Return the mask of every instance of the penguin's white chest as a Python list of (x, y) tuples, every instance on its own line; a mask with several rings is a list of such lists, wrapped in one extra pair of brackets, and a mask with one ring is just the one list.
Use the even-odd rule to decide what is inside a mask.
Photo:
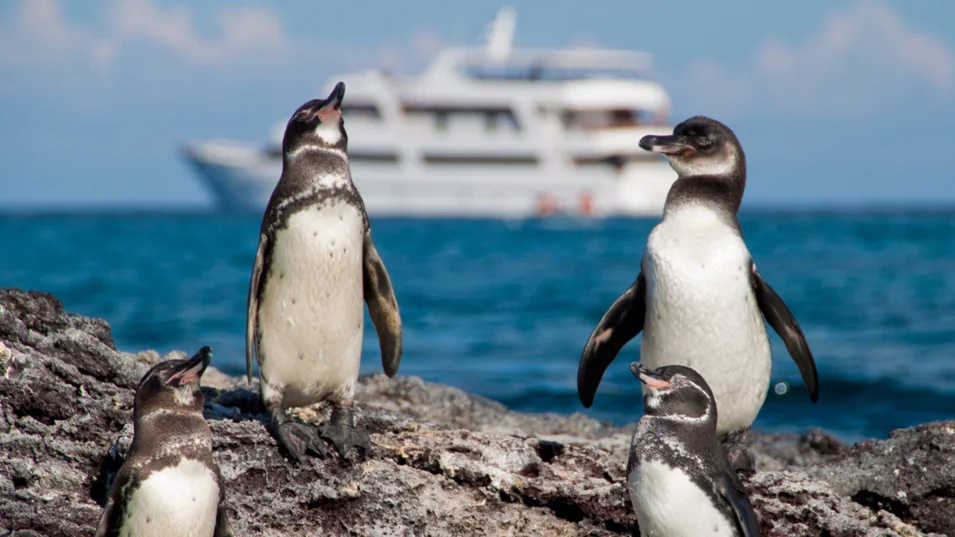
[(302, 210), (289, 218), (286, 228), (277, 232), (258, 315), (260, 339), (260, 367), (267, 399), (272, 395), (281, 396), (286, 407), (303, 406), (317, 402), (331, 395), (350, 395), (359, 372), (363, 330), (363, 254), (364, 220), (358, 208), (343, 202), (329, 201), (324, 205)]
[(219, 489), (213, 472), (205, 465), (195, 460), (183, 458), (178, 465), (155, 472), (149, 475), (134, 492), (127, 507), (125, 520), (121, 524), (120, 537), (164, 537), (174, 535), (184, 537), (212, 537), (215, 529), (219, 497)]
[(771, 371), (771, 353), (767, 334), (750, 281), (751, 258), (743, 240), (711, 211), (697, 206), (667, 217), (650, 235), (642, 263), (647, 285), (647, 311), (641, 350), (641, 362), (652, 368), (668, 365), (685, 365), (696, 369), (707, 381), (714, 393), (719, 413), (718, 432), (723, 433), (747, 427), (753, 422), (766, 397)]
[(711, 497), (698, 487), (682, 469), (669, 466), (660, 460), (641, 461), (628, 475), (628, 488), (642, 537), (735, 537), (737, 533), (735, 527), (727, 517), (713, 505)]

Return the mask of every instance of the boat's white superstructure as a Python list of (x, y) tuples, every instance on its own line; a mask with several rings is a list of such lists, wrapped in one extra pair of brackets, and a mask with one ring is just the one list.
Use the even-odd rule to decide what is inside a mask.
[[(660, 156), (640, 149), (637, 141), (646, 134), (668, 132), (669, 98), (662, 85), (648, 77), (651, 59), (644, 53), (591, 48), (551, 49), (511, 49), (515, 16), (507, 7), (496, 16), (485, 48), (450, 48), (439, 53), (423, 73), (413, 77), (394, 77), (377, 70), (331, 76), (323, 95), (340, 79), (347, 87), (343, 108), (353, 178), (372, 216), (438, 216), (517, 217), (558, 213), (597, 215), (627, 214), (660, 215), (668, 189), (677, 176)], [(228, 141), (214, 141), (186, 146), (186, 154), (225, 209), (262, 212), (281, 173), (282, 122), (275, 127), (269, 146), (259, 147)]]

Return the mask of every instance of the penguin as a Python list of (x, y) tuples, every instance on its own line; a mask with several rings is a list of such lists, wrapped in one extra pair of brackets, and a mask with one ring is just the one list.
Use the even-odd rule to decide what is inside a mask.
[(635, 362), (630, 365), (631, 371), (645, 387), (644, 404), (645, 412), (635, 428), (627, 468), (627, 486), (642, 537), (759, 537), (759, 527), (751, 504), (736, 474), (731, 467), (716, 436), (717, 408), (713, 394), (703, 377), (692, 369), (684, 366), (665, 366), (654, 371)]
[(819, 386), (814, 356), (797, 321), (784, 302), (760, 275), (743, 239), (737, 216), (746, 183), (745, 155), (737, 136), (725, 124), (699, 115), (677, 124), (672, 135), (647, 135), (638, 142), (643, 149), (665, 155), (678, 177), (667, 194), (662, 220), (649, 235), (637, 279), (608, 309), (586, 341), (578, 367), (578, 394), (583, 406), (590, 408), (604, 372), (625, 344), (643, 330), (639, 361), (648, 367), (687, 365), (699, 372), (711, 386), (720, 412), (717, 430), (739, 470), (752, 470), (753, 461), (744, 446), (745, 437), (764, 402), (769, 388), (771, 367), (771, 349), (763, 316), (779, 335), (797, 365), (813, 403), (817, 402)]
[[(367, 431), (355, 425), (352, 402), (360, 364), (364, 322), (363, 301), (367, 306), (378, 336), (384, 372), (391, 378), (397, 373), (402, 353), (401, 317), (389, 274), (374, 244), (363, 200), (352, 181), (347, 153), (347, 137), (341, 110), (346, 85), (340, 81), (326, 99), (306, 101), (290, 118), (283, 137), (283, 171), (264, 212), (249, 288), (246, 333), (247, 377), (251, 383), (253, 354), (258, 358), (261, 398), (269, 416), (271, 434), (296, 462), (302, 462), (306, 454), (325, 458), (324, 440), (330, 441), (342, 458), (354, 448), (363, 459), (372, 447)], [(289, 419), (285, 409), (310, 405), (325, 400), (332, 405), (331, 419), (321, 428)]]
[(234, 536), (224, 507), (225, 489), (221, 475), (212, 455), (212, 434), (203, 416), (204, 397), (200, 389), (200, 378), (211, 360), (212, 352), (206, 345), (189, 360), (168, 360), (157, 363), (143, 376), (136, 390), (134, 405), (134, 437), (126, 458), (114, 479), (95, 536), (100, 537), (158, 537), (172, 535), (184, 537), (229, 537)]

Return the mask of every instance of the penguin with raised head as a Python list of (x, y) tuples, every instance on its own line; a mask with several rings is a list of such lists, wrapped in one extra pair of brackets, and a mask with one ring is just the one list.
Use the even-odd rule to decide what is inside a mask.
[(693, 369), (683, 366), (668, 366), (653, 370), (634, 362), (629, 368), (645, 387), (644, 415), (639, 421), (633, 435), (627, 470), (627, 485), (642, 537), (695, 537), (704, 535), (716, 537), (759, 537), (760, 531), (752, 506), (736, 474), (731, 467), (716, 436), (717, 408), (712, 392), (704, 379)]
[[(250, 380), (254, 353), (258, 358), (261, 397), (270, 417), (272, 434), (295, 461), (302, 461), (306, 453), (325, 457), (324, 440), (330, 441), (342, 457), (355, 447), (363, 458), (371, 448), (369, 434), (354, 422), (352, 402), (360, 365), (364, 318), (363, 301), (367, 306), (379, 339), (383, 367), (389, 378), (397, 374), (402, 352), (401, 321), (397, 301), (388, 274), (372, 240), (371, 229), (362, 198), (352, 181), (347, 153), (347, 138), (341, 108), (346, 86), (340, 81), (326, 99), (309, 101), (297, 109), (288, 122), (283, 139), (283, 171), (264, 213), (249, 289), (246, 334), (247, 374)], [(310, 405), (324, 400), (334, 405), (330, 420), (321, 429), (290, 419), (285, 409)]]
[(813, 403), (818, 400), (818, 379), (813, 355), (797, 322), (784, 302), (759, 274), (743, 239), (737, 216), (747, 179), (744, 150), (732, 130), (723, 124), (707, 117), (693, 117), (675, 126), (672, 135), (648, 135), (639, 140), (640, 148), (665, 155), (678, 175), (667, 196), (662, 220), (650, 233), (637, 279), (611, 306), (590, 335), (582, 354), (578, 371), (578, 393), (583, 406), (590, 407), (603, 374), (623, 346), (643, 330), (639, 361), (651, 369), (667, 365), (688, 365), (700, 373), (712, 388), (720, 413), (717, 429), (738, 469), (752, 469), (753, 461), (742, 443), (765, 400), (770, 385), (771, 351), (763, 316), (782, 339), (798, 367)]
[(200, 389), (200, 378), (211, 360), (212, 354), (210, 347), (204, 347), (189, 360), (172, 359), (157, 363), (142, 378), (137, 388), (134, 405), (134, 437), (126, 458), (111, 485), (105, 508), (98, 525), (95, 537), (164, 537), (172, 535), (187, 537), (229, 537), (233, 535), (224, 506), (225, 490), (219, 470), (212, 457), (212, 434), (203, 416), (204, 397)]

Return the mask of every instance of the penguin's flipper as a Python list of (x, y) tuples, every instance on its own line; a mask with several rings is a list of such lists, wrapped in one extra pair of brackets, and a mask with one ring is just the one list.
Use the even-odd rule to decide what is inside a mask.
[(724, 474), (716, 483), (717, 493), (725, 500), (732, 511), (739, 535), (743, 537), (760, 537), (759, 525), (750, 501), (738, 481), (728, 474)]
[(224, 505), (220, 503), (218, 507), (217, 514), (216, 523), (213, 537), (236, 537), (229, 523), (228, 516)]
[(120, 526), (126, 517), (126, 506), (129, 499), (122, 496), (122, 492), (126, 487), (121, 486), (137, 476), (131, 475), (131, 471), (127, 465), (121, 466), (114, 478), (107, 499), (107, 501), (97, 527), (94, 537), (118, 537), (122, 528)]
[(761, 276), (753, 262), (751, 274), (751, 280), (759, 308), (769, 324), (783, 341), (790, 355), (797, 365), (813, 403), (817, 402), (819, 394), (819, 384), (816, 366), (812, 352), (797, 321), (784, 302)]
[(364, 238), (363, 253), (363, 286), (364, 298), (379, 340), (384, 371), (390, 377), (394, 377), (398, 370), (402, 356), (402, 325), (397, 300), (387, 271), (372, 241), (370, 230), (366, 230)]
[(645, 319), (646, 299), (646, 285), (642, 269), (637, 279), (613, 304), (604, 315), (588, 339), (580, 360), (577, 379), (579, 397), (583, 405), (588, 408), (592, 405), (597, 388), (606, 369), (618, 354), (622, 347), (637, 335), (643, 328)]
[(100, 519), (94, 537), (111, 537), (119, 534), (116, 527), (124, 515), (122, 507), (117, 505), (110, 494)]
[(261, 234), (257, 250), (252, 273), (250, 280), (247, 310), (246, 337), (246, 352), (247, 380), (251, 384), (252, 374), (252, 363), (255, 351), (256, 339), (255, 335), (256, 331), (259, 288), (263, 273), (265, 253), (268, 241), (266, 234)]

